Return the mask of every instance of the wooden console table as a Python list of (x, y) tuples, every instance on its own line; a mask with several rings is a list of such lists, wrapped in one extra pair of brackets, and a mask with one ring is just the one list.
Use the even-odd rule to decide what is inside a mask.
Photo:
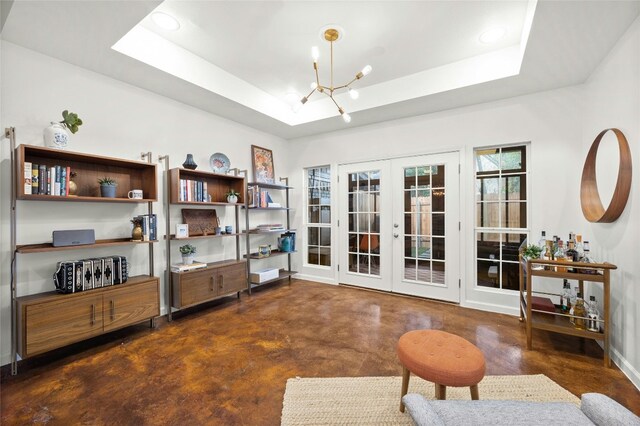
[[(597, 340), (604, 340), (604, 366), (611, 367), (610, 352), (610, 271), (618, 268), (615, 264), (605, 263), (559, 262), (538, 259), (530, 260), (525, 259), (520, 256), (519, 288), (520, 292), (520, 321), (525, 322), (527, 338), (527, 349), (532, 350), (532, 330), (537, 329)], [(551, 312), (533, 309), (532, 301), (533, 293), (559, 296), (561, 294), (537, 292), (532, 289), (532, 279), (535, 276), (560, 279), (577, 280), (579, 284), (579, 289), (584, 298), (584, 281), (603, 283), (603, 295), (604, 301), (603, 310), (600, 321), (603, 331), (599, 332), (577, 329), (569, 320), (576, 317), (559, 311)], [(568, 272), (568, 268), (575, 269), (581, 272)], [(534, 265), (549, 269), (533, 269)], [(592, 273), (583, 273), (584, 270), (594, 271)]]

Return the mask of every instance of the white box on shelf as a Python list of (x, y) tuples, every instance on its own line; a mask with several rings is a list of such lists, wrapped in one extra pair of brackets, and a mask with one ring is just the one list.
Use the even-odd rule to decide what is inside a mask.
[(279, 277), (279, 270), (276, 268), (269, 268), (255, 271), (250, 274), (250, 282), (253, 283), (258, 284), (269, 280), (274, 279)]
[(176, 238), (185, 238), (189, 237), (188, 224), (176, 224)]

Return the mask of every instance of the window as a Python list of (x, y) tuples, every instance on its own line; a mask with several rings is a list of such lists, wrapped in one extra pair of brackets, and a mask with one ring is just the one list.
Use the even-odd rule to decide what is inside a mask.
[(329, 165), (324, 167), (306, 168), (307, 196), (307, 230), (308, 234), (307, 245), (307, 264), (325, 266), (331, 266), (331, 211), (330, 200), (331, 202), (330, 169)]
[(476, 149), (474, 154), (476, 183), (475, 193), (476, 211), (476, 274), (478, 286), (518, 291), (519, 287), (518, 248), (528, 235), (527, 211), (527, 150), (525, 145), (508, 147)]

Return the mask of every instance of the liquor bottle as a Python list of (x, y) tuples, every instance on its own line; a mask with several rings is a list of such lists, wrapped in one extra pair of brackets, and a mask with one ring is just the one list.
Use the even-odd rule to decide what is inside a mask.
[[(553, 253), (552, 246), (553, 242), (550, 240), (546, 240), (546, 245), (545, 250), (543, 256), (543, 260), (553, 260)], [(552, 270), (553, 267), (546, 265), (544, 269), (547, 270)]]
[(555, 253), (557, 249), (558, 236), (554, 235), (553, 238), (553, 253)]
[(564, 279), (563, 286), (563, 291), (561, 297), (561, 309), (563, 313), (569, 313), (569, 311), (571, 307), (571, 290), (570, 285), (567, 279)]
[(544, 249), (546, 245), (546, 231), (542, 230), (544, 231), (541, 231), (541, 237), (538, 242), (538, 247), (540, 247), (544, 252)]
[(578, 285), (575, 288), (575, 292), (572, 292), (570, 296), (570, 301), (571, 305), (570, 307), (569, 314), (571, 315), (570, 320), (571, 324), (575, 324), (575, 319), (573, 316), (575, 311), (575, 307), (577, 302), (577, 295), (580, 294)]
[[(579, 258), (578, 257), (578, 253), (574, 246), (575, 243), (573, 241), (569, 240), (567, 244), (568, 244), (568, 248), (566, 252), (567, 261), (572, 262), (577, 262)], [(574, 273), (572, 272), (577, 272), (577, 268), (569, 268), (568, 271)]]
[(600, 321), (599, 313), (595, 296), (591, 295), (590, 300), (587, 307), (587, 315), (588, 319), (587, 324), (587, 330), (595, 332), (599, 332), (600, 330), (599, 319)]
[(584, 251), (582, 241), (582, 236), (581, 234), (577, 234), (576, 237), (576, 243), (575, 248), (578, 253), (578, 258), (580, 262), (584, 255)]
[[(581, 258), (581, 262), (586, 263), (596, 263), (591, 259), (590, 254), (590, 246), (589, 241), (584, 241), (584, 245), (583, 248), (584, 254), (582, 260)], [(598, 273), (597, 270), (593, 269), (581, 269), (580, 272), (584, 274), (591, 274), (593, 275)]]
[(586, 318), (585, 318), (587, 314), (584, 302), (581, 293), (577, 293), (576, 303), (573, 309), (573, 314), (575, 318), (573, 318), (575, 327), (582, 330), (586, 330)]
[[(554, 257), (555, 261), (560, 262), (568, 262), (565, 251), (563, 247), (563, 243), (562, 240), (558, 240), (557, 243), (557, 248), (554, 254)], [(556, 267), (556, 271), (559, 272), (567, 272), (567, 268), (565, 267)]]

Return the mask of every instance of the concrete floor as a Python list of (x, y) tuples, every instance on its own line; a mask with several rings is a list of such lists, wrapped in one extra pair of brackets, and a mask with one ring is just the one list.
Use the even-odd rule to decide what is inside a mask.
[(603, 392), (640, 415), (640, 393), (617, 368), (604, 369), (601, 349), (595, 342), (539, 331), (534, 334), (534, 351), (527, 351), (524, 328), (515, 317), (465, 309), (454, 305), (345, 287), (293, 280), (291, 284), (281, 283), (241, 297), (231, 297), (199, 309), (176, 315), (170, 324), (161, 318), (153, 331), (143, 324), (58, 350), (22, 363), (17, 376), (9, 376), (5, 366), (1, 384), (1, 424), (45, 423), (54, 425), (89, 424), (155, 425), (164, 424), (222, 424), (279, 425), (286, 379), (293, 377), (387, 376), (401, 374), (395, 351), (397, 339), (408, 330), (424, 328), (440, 329), (460, 335), (478, 346), (485, 353), (488, 375), (535, 374), (543, 373), (576, 395), (588, 392)]

